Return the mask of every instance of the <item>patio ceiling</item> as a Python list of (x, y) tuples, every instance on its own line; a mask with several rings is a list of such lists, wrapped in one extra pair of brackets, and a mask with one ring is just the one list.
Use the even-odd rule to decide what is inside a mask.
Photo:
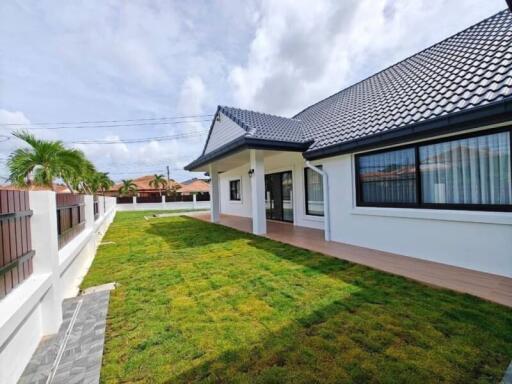
[[(211, 163), (215, 170), (220, 173), (225, 172), (230, 170), (244, 165), (250, 163), (250, 149), (244, 149), (237, 152), (215, 160), (210, 163), (204, 165), (194, 170), (197, 171), (207, 172), (210, 170), (208, 168)], [(283, 151), (267, 150), (259, 150), (263, 153), (263, 157), (266, 158), (279, 154), (283, 154)]]

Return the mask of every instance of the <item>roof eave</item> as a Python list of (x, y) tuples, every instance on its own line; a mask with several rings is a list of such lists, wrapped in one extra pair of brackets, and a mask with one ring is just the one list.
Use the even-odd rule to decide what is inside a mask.
[(479, 107), (464, 111), (453, 113), (426, 121), (413, 124), (389, 131), (380, 133), (354, 140), (329, 146), (324, 148), (314, 149), (304, 153), (304, 158), (311, 160), (341, 155), (358, 151), (372, 149), (379, 147), (402, 143), (408, 141), (427, 138), (432, 136), (453, 133), (465, 130), (472, 129), (487, 125), (502, 123), (512, 119), (512, 98), (508, 98)]
[(306, 151), (311, 144), (311, 142), (290, 142), (271, 140), (242, 136), (207, 154), (202, 156), (185, 166), (184, 169), (189, 171), (193, 171), (205, 165), (217, 160), (245, 149), (275, 150), (279, 151), (302, 152)]

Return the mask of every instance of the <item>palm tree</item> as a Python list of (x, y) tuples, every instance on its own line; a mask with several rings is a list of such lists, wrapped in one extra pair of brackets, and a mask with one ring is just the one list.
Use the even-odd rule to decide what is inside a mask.
[(122, 196), (130, 195), (132, 196), (137, 192), (137, 188), (135, 183), (131, 179), (125, 180), (121, 180), (122, 184), (124, 184), (120, 187), (119, 192)]
[(66, 185), (74, 190), (84, 193), (93, 194), (98, 190), (97, 182), (95, 182), (97, 171), (95, 167), (85, 156), (81, 151), (77, 151), (77, 163), (71, 172), (63, 172), (61, 177)]
[(65, 148), (62, 142), (58, 141), (50, 141), (37, 139), (35, 136), (26, 131), (19, 131), (12, 134), (16, 137), (22, 140), (30, 146), (29, 148), (17, 148), (9, 157), (8, 162), (8, 166), (10, 170), (10, 179), (13, 184), (20, 187), (25, 187), (33, 184), (47, 187), (53, 190), (53, 183), (56, 178), (62, 178), (73, 193), (73, 190), (69, 182), (70, 175), (79, 175), (85, 156), (80, 150)]
[(103, 172), (99, 172), (97, 173), (98, 179), (99, 189), (102, 193), (104, 195), (106, 191), (110, 190), (114, 185), (114, 181), (112, 181), (108, 175), (108, 173)]
[(148, 184), (156, 189), (159, 189), (159, 193), (161, 197), (162, 195), (162, 190), (163, 188), (164, 190), (167, 185), (167, 181), (164, 176), (165, 175), (159, 175), (155, 174), (153, 179)]

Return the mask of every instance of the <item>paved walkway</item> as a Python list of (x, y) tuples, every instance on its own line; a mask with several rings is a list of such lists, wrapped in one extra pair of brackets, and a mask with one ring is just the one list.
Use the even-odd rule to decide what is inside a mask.
[(110, 292), (105, 290), (67, 299), (63, 302), (63, 322), (57, 334), (43, 339), (25, 370), (19, 382), (21, 384), (38, 383), (36, 384), (52, 383), (73, 384), (77, 383), (90, 384), (99, 382), (103, 351), (106, 322)]
[[(451, 289), (460, 292), (467, 293), (508, 306), (512, 308), (512, 278), (471, 270), (415, 258), (332, 241), (328, 242), (324, 241), (324, 233), (320, 230), (296, 226), (289, 223), (267, 221), (267, 232), (266, 237), (296, 246), (371, 267), (383, 271), (399, 275), (434, 286)], [(226, 215), (221, 215), (220, 224), (248, 232), (252, 232), (252, 222), (250, 218)], [(206, 221), (210, 220), (210, 213), (203, 213), (192, 216), (198, 219)]]

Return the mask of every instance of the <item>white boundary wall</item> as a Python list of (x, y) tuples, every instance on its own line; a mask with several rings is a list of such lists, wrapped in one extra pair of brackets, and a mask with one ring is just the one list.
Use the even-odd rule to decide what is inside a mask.
[(117, 211), (131, 211), (154, 210), (179, 210), (206, 209), (210, 209), (210, 201), (197, 201), (196, 203), (192, 202), (176, 202), (154, 203), (137, 203), (117, 204)]
[(66, 298), (74, 296), (78, 293), (80, 283), (87, 272), (94, 258), (97, 246), (115, 216), (116, 208), (115, 197), (99, 197), (99, 218), (94, 221), (93, 196), (84, 196), (86, 224), (82, 232), (59, 251), (58, 246), (56, 204), (55, 193), (48, 191), (38, 191), (29, 193), (30, 207), (33, 211), (31, 223), (32, 246), (35, 251), (33, 262), (33, 274), (0, 301), (0, 384), (16, 383), (30, 359), (42, 337), (56, 333), (62, 321), (62, 301)]

